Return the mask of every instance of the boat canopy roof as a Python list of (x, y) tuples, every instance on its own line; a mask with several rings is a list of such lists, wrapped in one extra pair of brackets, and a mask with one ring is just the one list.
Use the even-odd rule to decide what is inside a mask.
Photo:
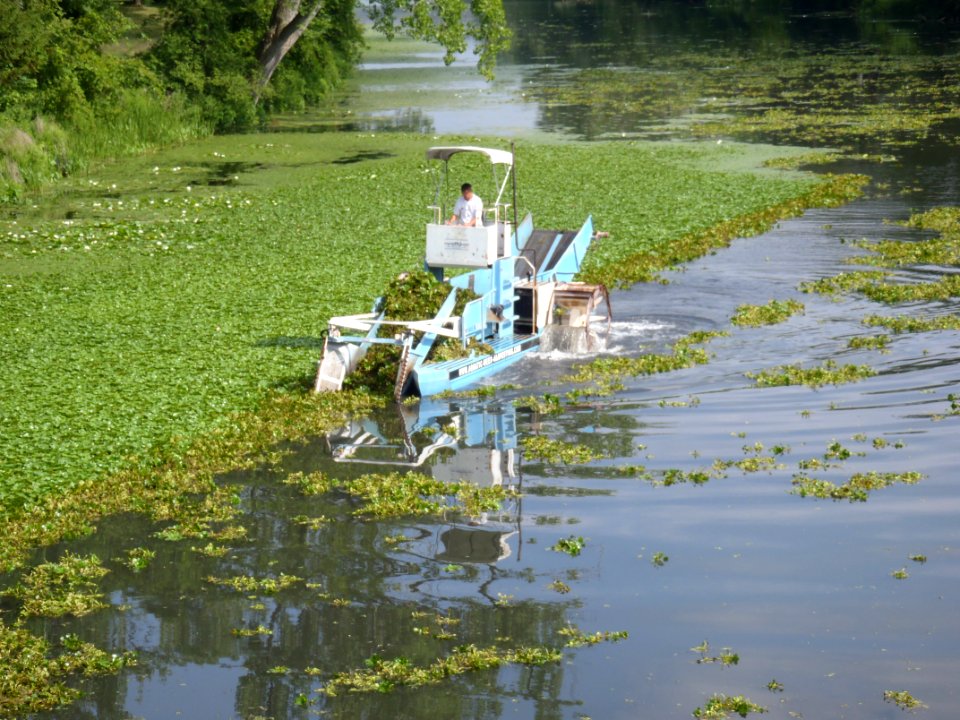
[(513, 156), (511, 152), (493, 148), (484, 148), (476, 146), (439, 146), (429, 148), (426, 152), (426, 158), (429, 160), (440, 160), (446, 162), (455, 154), (465, 152), (469, 152), (483, 154), (489, 159), (492, 164), (500, 164), (512, 166), (513, 162)]

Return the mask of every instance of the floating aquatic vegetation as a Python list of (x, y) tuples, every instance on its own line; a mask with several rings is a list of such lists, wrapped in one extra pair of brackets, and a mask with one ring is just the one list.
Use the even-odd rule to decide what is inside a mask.
[(574, 648), (598, 644), (604, 642), (618, 642), (628, 638), (628, 631), (598, 631), (592, 634), (586, 634), (574, 625), (569, 625), (557, 631), (560, 636), (568, 638), (564, 646), (570, 648)]
[(947, 300), (960, 296), (960, 275), (947, 275), (936, 281), (913, 283), (895, 283), (883, 281), (891, 275), (885, 271), (856, 271), (814, 281), (802, 283), (800, 287), (801, 292), (835, 295), (846, 292), (858, 293), (876, 302), (888, 304), (896, 304), (913, 301), (924, 301)]
[[(495, 397), (498, 391), (503, 391), (515, 389), (519, 387), (511, 384), (505, 384), (501, 385), (485, 385), (475, 388), (459, 391), (446, 390), (434, 396), (435, 398), (440, 399), (473, 398), (490, 398)], [(414, 400), (419, 402), (419, 399)]]
[(859, 381), (876, 375), (876, 371), (868, 366), (851, 364), (839, 365), (834, 360), (828, 360), (820, 366), (811, 368), (804, 368), (799, 365), (784, 365), (755, 373), (749, 372), (744, 374), (755, 381), (761, 387), (799, 385), (804, 385), (815, 388), (828, 384), (835, 385)]
[(739, 655), (730, 648), (724, 647), (718, 655), (710, 655), (710, 646), (708, 641), (704, 640), (701, 644), (695, 647), (691, 648), (691, 652), (695, 652), (701, 655), (696, 661), (697, 664), (712, 664), (716, 663), (725, 666), (734, 666), (738, 664), (740, 659)]
[(311, 530), (317, 530), (331, 522), (330, 518), (324, 515), (313, 517), (302, 515), (298, 515), (293, 518), (294, 522)]
[(906, 221), (901, 224), (910, 227), (935, 231), (945, 235), (960, 235), (960, 207), (941, 206), (921, 213), (915, 213)]
[(854, 474), (850, 479), (839, 485), (826, 480), (810, 477), (803, 473), (795, 474), (792, 481), (794, 488), (791, 493), (804, 497), (814, 497), (822, 499), (845, 500), (852, 502), (865, 502), (872, 491), (884, 488), (894, 484), (915, 484), (924, 478), (920, 472), (872, 472)]
[(366, 669), (337, 673), (321, 690), (322, 694), (333, 697), (343, 692), (389, 692), (399, 687), (418, 687), (438, 684), (445, 680), (470, 672), (494, 669), (511, 664), (519, 664), (535, 666), (558, 662), (562, 659), (561, 652), (552, 648), (537, 646), (504, 650), (496, 648), (484, 648), (470, 644), (455, 648), (451, 655), (440, 658), (426, 666), (417, 666), (403, 656), (388, 660), (376, 655), (366, 660)]
[(772, 692), (783, 692), (784, 688), (783, 684), (774, 678), (769, 682), (767, 684), (766, 688)]
[(565, 442), (540, 435), (530, 435), (522, 438), (522, 445), (526, 458), (533, 460), (540, 460), (552, 464), (583, 464), (600, 458), (603, 456), (587, 446)]
[(928, 560), (927, 556), (922, 554), (914, 554), (909, 556), (909, 560), (910, 560), (919, 564), (925, 564)]
[(638, 478), (665, 487), (681, 484), (704, 484), (714, 479), (723, 479), (728, 477), (728, 470), (736, 469), (746, 474), (761, 472), (771, 472), (784, 468), (777, 458), (788, 449), (784, 447), (771, 449), (782, 451), (765, 457), (760, 455), (734, 460), (716, 459), (708, 468), (688, 470), (678, 468), (653, 469), (642, 466), (625, 466), (617, 469), (619, 474)]
[[(711, 467), (709, 470), (690, 470), (688, 471), (677, 468), (669, 468), (654, 472), (649, 472), (639, 476), (650, 480), (657, 484), (667, 487), (678, 484), (690, 483), (691, 484), (703, 484), (712, 479), (726, 477), (721, 469)], [(657, 474), (661, 475), (658, 480)]]
[(524, 408), (540, 414), (554, 414), (562, 412), (563, 408), (562, 401), (559, 396), (548, 393), (545, 393), (541, 396), (528, 395), (514, 400), (514, 405), (519, 408)]
[(854, 244), (858, 247), (870, 251), (872, 255), (851, 257), (847, 263), (894, 268), (910, 265), (960, 265), (960, 246), (957, 242), (957, 235), (938, 238), (918, 241), (913, 240), (901, 241), (886, 240), (875, 242), (861, 241)]
[(940, 413), (932, 415), (931, 419), (938, 422), (948, 416), (956, 416), (960, 415), (960, 395), (953, 393), (949, 393), (946, 398), (946, 401), (949, 402), (949, 407), (946, 413)]
[(200, 547), (195, 546), (191, 547), (192, 551), (207, 557), (217, 558), (222, 557), (229, 552), (229, 548), (225, 546), (217, 545), (213, 543), (208, 543), (204, 546)]
[(691, 396), (687, 401), (670, 401), (662, 398), (658, 403), (658, 407), (696, 407), (700, 405), (701, 401), (699, 397), (695, 396)]
[[(870, 178), (860, 175), (827, 176), (811, 189), (792, 199), (773, 203), (762, 209), (721, 221), (711, 227), (698, 231), (690, 232), (670, 243), (669, 248), (660, 248), (636, 252), (626, 252), (615, 261), (602, 265), (592, 262), (588, 255), (587, 265), (580, 275), (582, 280), (604, 284), (610, 287), (627, 287), (637, 282), (655, 280), (659, 271), (686, 263), (719, 248), (726, 247), (736, 238), (755, 236), (767, 231), (777, 222), (786, 218), (798, 216), (811, 207), (835, 207), (859, 197)], [(599, 250), (595, 255), (603, 253), (605, 248)]]
[[(123, 512), (142, 513), (155, 520), (183, 520), (192, 534), (200, 531), (210, 512), (215, 519), (236, 512), (235, 494), (213, 483), (213, 475), (233, 469), (255, 467), (280, 440), (297, 441), (340, 426), (353, 412), (368, 412), (377, 402), (371, 398), (348, 394), (334, 396), (326, 394), (308, 395), (276, 392), (264, 399), (256, 410), (229, 415), (217, 428), (189, 442), (177, 443), (158, 449), (129, 468), (114, 475), (87, 482), (67, 492), (48, 496), (41, 502), (8, 518), (5, 524), (5, 541), (0, 547), (0, 568), (11, 570), (19, 566), (31, 548), (90, 533), (92, 521)], [(243, 528), (228, 525), (216, 532), (206, 531), (207, 536), (223, 540), (236, 539)], [(187, 536), (178, 532), (177, 539)]]
[(924, 703), (905, 690), (893, 691), (895, 690), (884, 690), (883, 695), (884, 701), (895, 705), (902, 710), (907, 711), (913, 711), (927, 708), (928, 706)]
[(891, 339), (889, 335), (881, 334), (880, 335), (862, 336), (856, 336), (849, 339), (847, 346), (850, 349), (869, 349), (878, 350), (882, 352), (887, 352)]
[(284, 482), (297, 485), (306, 494), (321, 494), (335, 491), (344, 493), (360, 502), (360, 506), (353, 511), (353, 515), (377, 518), (424, 515), (437, 515), (455, 509), (472, 516), (499, 509), (504, 501), (516, 495), (515, 489), (499, 486), (481, 487), (469, 481), (448, 483), (417, 472), (369, 474), (354, 478), (331, 478), (319, 471), (310, 474), (292, 473)]
[(745, 473), (770, 472), (785, 467), (777, 461), (777, 456), (754, 456), (732, 461), (715, 460), (713, 467), (719, 471), (731, 468), (736, 468)]
[(110, 571), (101, 565), (99, 558), (95, 555), (81, 556), (67, 552), (56, 562), (43, 563), (34, 567), (23, 575), (19, 583), (2, 593), (18, 599), (22, 602), (21, 614), (26, 617), (34, 616), (57, 617), (66, 615), (81, 616), (107, 607), (97, 582)]
[[(433, 318), (451, 291), (451, 286), (438, 280), (433, 274), (421, 268), (401, 273), (388, 282), (380, 300), (380, 307), (386, 320), (397, 321), (425, 320)], [(360, 361), (356, 369), (345, 379), (344, 388), (384, 395), (390, 395), (394, 388), (401, 349), (397, 346), (387, 345), (378, 345), (371, 348)], [(458, 339), (441, 337), (434, 343), (427, 360), (441, 361), (470, 356), (475, 353), (492, 353), (492, 348), (484, 343), (473, 342), (465, 348)], [(477, 294), (467, 289), (458, 289), (453, 315), (461, 315), (467, 302), (479, 298)], [(393, 337), (399, 329), (395, 326), (383, 326), (380, 332), (380, 337)]]
[(295, 585), (303, 583), (303, 579), (297, 576), (280, 573), (276, 578), (260, 578), (244, 575), (228, 577), (207, 576), (206, 582), (235, 590), (242, 593), (272, 595)]
[(140, 547), (131, 549), (126, 552), (127, 557), (121, 562), (134, 572), (139, 572), (146, 568), (155, 557), (155, 551)]
[(651, 559), (651, 563), (655, 566), (662, 567), (669, 561), (669, 557), (664, 553), (659, 551), (654, 553)]
[(846, 292), (856, 292), (873, 283), (877, 283), (891, 276), (888, 271), (862, 271), (842, 272), (834, 276), (827, 277), (814, 281), (802, 282), (798, 288), (805, 293), (815, 293), (827, 295), (835, 295)]
[(548, 585), (548, 588), (558, 593), (562, 594), (566, 594), (571, 591), (571, 587), (566, 583), (558, 579), (556, 579)]
[(909, 574), (904, 566), (901, 568), (891, 572), (891, 577), (896, 579), (901, 580), (909, 578)]
[(273, 636), (273, 630), (261, 624), (253, 628), (234, 628), (231, 630), (231, 634), (237, 637), (246, 637), (269, 636)]
[(731, 320), (734, 325), (756, 327), (781, 323), (788, 319), (795, 314), (804, 312), (804, 304), (794, 300), (772, 300), (764, 305), (750, 305), (746, 304), (738, 306), (734, 315)]
[[(752, 141), (774, 139), (781, 144), (830, 146), (860, 151), (865, 143), (884, 148), (920, 143), (933, 135), (950, 138), (938, 125), (958, 115), (960, 69), (955, 55), (891, 55), (866, 48), (833, 54), (736, 51), (695, 52), (685, 48), (647, 55), (639, 68), (598, 68), (542, 74), (535, 89), (524, 87), (526, 97), (548, 107), (575, 107), (578, 115), (585, 116), (581, 127), (628, 129), (632, 132), (703, 136), (734, 136)], [(689, 120), (680, 124), (670, 120), (682, 117)], [(803, 159), (817, 159), (805, 153)]]
[(806, 166), (830, 164), (847, 159), (868, 160), (881, 161), (882, 156), (859, 156), (843, 153), (820, 151), (815, 151), (770, 159), (763, 162), (764, 167), (794, 170)]
[(92, 676), (113, 674), (125, 667), (137, 665), (134, 653), (108, 653), (80, 640), (76, 635), (66, 635), (60, 638), (58, 653), (54, 653), (54, 648), (45, 640), (20, 627), (9, 627), (0, 621), (0, 717), (20, 717), (52, 709), (71, 702), (80, 696), (80, 691), (66, 683), (73, 676)]
[(754, 703), (743, 695), (729, 696), (721, 693), (712, 695), (702, 707), (698, 707), (692, 712), (693, 717), (699, 720), (722, 720), (735, 714), (743, 718), (754, 712), (760, 714), (768, 712), (767, 708)]
[(866, 453), (860, 452), (855, 453), (843, 445), (839, 441), (833, 440), (827, 447), (826, 453), (824, 455), (824, 460), (844, 460), (848, 459), (855, 454), (863, 457)]
[(936, 317), (896, 316), (884, 316), (872, 315), (864, 318), (861, 323), (869, 327), (883, 327), (896, 334), (930, 332), (944, 330), (960, 330), (960, 315), (945, 315)]
[(333, 481), (324, 473), (320, 471), (316, 471), (308, 474), (301, 472), (297, 472), (291, 473), (284, 478), (283, 482), (284, 484), (296, 486), (303, 495), (316, 495), (325, 493), (330, 491)]
[(576, 383), (587, 383), (618, 382), (623, 378), (664, 373), (708, 363), (709, 359), (707, 352), (697, 346), (728, 334), (722, 331), (696, 331), (677, 340), (672, 346), (670, 354), (648, 354), (635, 357), (602, 357), (591, 362), (574, 367), (574, 373), (562, 379)]
[(582, 536), (571, 536), (560, 539), (553, 545), (549, 549), (556, 552), (562, 552), (573, 557), (579, 556), (587, 543)]
[(819, 458), (809, 458), (798, 461), (798, 468), (801, 470), (811, 470), (815, 471), (820, 470), (824, 470), (841, 466), (838, 464), (832, 464), (824, 461)]
[(791, 170), (812, 166), (831, 164), (842, 161), (849, 161), (875, 163), (894, 163), (898, 161), (897, 157), (891, 154), (881, 153), (843, 153), (820, 151), (817, 151), (770, 159), (762, 163), (766, 167)]

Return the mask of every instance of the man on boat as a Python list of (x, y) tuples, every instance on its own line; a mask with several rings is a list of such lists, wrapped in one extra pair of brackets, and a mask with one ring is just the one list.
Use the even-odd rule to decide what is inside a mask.
[(461, 196), (457, 201), (454, 207), (452, 216), (447, 222), (448, 225), (459, 225), (471, 227), (478, 226), (482, 226), (482, 219), (483, 203), (480, 197), (474, 194), (470, 183), (464, 183), (461, 187)]

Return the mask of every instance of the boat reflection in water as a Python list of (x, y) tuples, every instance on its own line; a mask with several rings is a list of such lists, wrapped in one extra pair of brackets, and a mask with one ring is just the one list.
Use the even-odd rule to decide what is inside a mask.
[[(515, 409), (512, 403), (470, 399), (445, 400), (425, 397), (413, 405), (399, 404), (383, 416), (354, 421), (328, 437), (333, 462), (372, 466), (369, 471), (382, 471), (388, 468), (417, 471), (450, 483), (468, 480), (482, 487), (505, 486), (520, 491), (522, 479), (517, 439)], [(437, 532), (432, 558), (449, 563), (494, 564), (514, 555), (512, 544), (516, 544), (518, 560), (521, 543), (521, 500), (518, 493), (493, 514), (485, 512), (443, 524)]]

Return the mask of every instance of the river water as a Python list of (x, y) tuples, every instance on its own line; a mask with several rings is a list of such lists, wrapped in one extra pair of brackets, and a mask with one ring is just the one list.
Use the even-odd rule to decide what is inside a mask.
[[(63, 547), (107, 557), (147, 543), (158, 555), (139, 575), (115, 567), (104, 581), (115, 609), (73, 621), (48, 621), (36, 627), (51, 637), (69, 631), (108, 647), (137, 649), (141, 663), (120, 675), (88, 682), (86, 699), (55, 714), (59, 718), (228, 718), (324, 716), (342, 718), (687, 718), (713, 694), (746, 695), (776, 718), (894, 718), (902, 711), (883, 699), (886, 690), (907, 690), (928, 705), (923, 718), (954, 718), (960, 704), (960, 495), (957, 484), (959, 421), (946, 397), (960, 385), (960, 335), (946, 332), (895, 336), (887, 352), (847, 349), (849, 337), (874, 333), (859, 322), (866, 314), (957, 314), (957, 301), (884, 308), (866, 300), (800, 294), (798, 284), (845, 270), (853, 239), (923, 239), (930, 234), (883, 222), (907, 219), (912, 211), (955, 202), (960, 171), (955, 151), (930, 147), (900, 151), (898, 164), (836, 167), (870, 172), (877, 187), (866, 198), (837, 209), (815, 210), (665, 275), (670, 284), (645, 284), (613, 293), (614, 323), (608, 352), (631, 355), (659, 349), (696, 328), (731, 331), (709, 345), (710, 363), (678, 372), (630, 380), (615, 396), (549, 416), (514, 407), (517, 397), (565, 391), (561, 377), (582, 358), (556, 353), (531, 356), (496, 380), (517, 386), (490, 398), (423, 402), (418, 408), (390, 408), (298, 449), (276, 470), (234, 474), (250, 539), (220, 558), (203, 557), (184, 542), (143, 541), (154, 530), (137, 517), (110, 520), (94, 536)], [(361, 78), (351, 127), (493, 134), (569, 133), (555, 112), (517, 97), (517, 88), (543, 73), (597, 64), (624, 63), (671, 41), (701, 47), (724, 43), (860, 41), (867, 31), (846, 15), (755, 19), (749, 33), (727, 16), (696, 9), (648, 15), (611, 4), (509, 3), (518, 48), (489, 88), (458, 64), (437, 91), (437, 55), (423, 56), (415, 67), (370, 63)], [(344, 476), (404, 467), (403, 463), (442, 478), (516, 484), (524, 493), (496, 514), (415, 522), (353, 520), (344, 499), (304, 496), (278, 481), (288, 472), (322, 470)], [(372, 654), (427, 663), (459, 644), (561, 644), (568, 623), (588, 632), (626, 630), (628, 640), (567, 651), (561, 664), (472, 673), (433, 687), (325, 699), (313, 691), (335, 672), (361, 667)], [(800, 460), (823, 457), (836, 441), (853, 454), (817, 476), (839, 483), (859, 472), (921, 472), (921, 482), (878, 490), (865, 502), (819, 500), (790, 493)], [(787, 363), (817, 364), (826, 360), (870, 364), (879, 374), (860, 383), (820, 388), (758, 388), (745, 374)], [(769, 453), (776, 446), (778, 468), (750, 473), (733, 468), (704, 484), (648, 482), (613, 469), (642, 464), (656, 476)], [(806, 311), (782, 324), (756, 329), (732, 329), (728, 320), (740, 303), (764, 303), (773, 298), (802, 300)], [(547, 464), (523, 455), (523, 439), (537, 435), (586, 445), (604, 456), (586, 465)], [(257, 599), (204, 582), (208, 575), (277, 575), (283, 571), (311, 582)], [(421, 630), (438, 612), (455, 619), (449, 640)], [(712, 658), (728, 647), (740, 657), (737, 664), (697, 662), (705, 640)], [(570, 535), (585, 539), (582, 553), (573, 557), (549, 548)], [(929, 279), (956, 269), (927, 267), (897, 273), (909, 280)], [(235, 638), (230, 629), (262, 625), (268, 634)], [(916, 39), (916, 28), (891, 25), (886, 34)], [(421, 84), (423, 104), (397, 104)], [(301, 515), (335, 519), (313, 527), (295, 521)]]

